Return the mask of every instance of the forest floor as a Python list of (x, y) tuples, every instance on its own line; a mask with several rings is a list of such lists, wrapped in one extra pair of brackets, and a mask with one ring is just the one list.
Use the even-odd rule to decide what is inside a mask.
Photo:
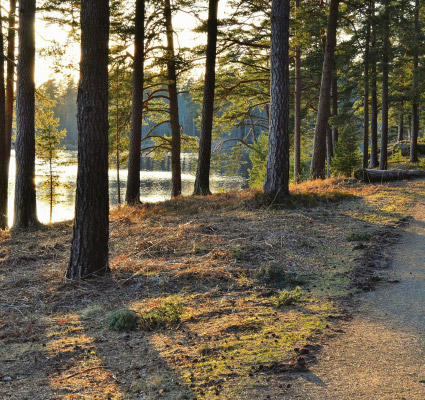
[(376, 290), (363, 295), (357, 299), (355, 311), (351, 320), (341, 322), (339, 326), (341, 334), (327, 341), (319, 357), (319, 361), (306, 372), (298, 374), (293, 386), (294, 390), (287, 392), (286, 398), (307, 400), (354, 399), (425, 400), (425, 208), (425, 195), (423, 186), (411, 210), (412, 217), (404, 228), (402, 238), (394, 247), (391, 267), (384, 276), (387, 283), (378, 286)]
[[(391, 290), (399, 285), (387, 272), (391, 253), (408, 221), (409, 208), (425, 195), (424, 181), (400, 182), (389, 185), (363, 185), (351, 180), (328, 180), (320, 183), (312, 182), (293, 187), (291, 199), (285, 204), (265, 205), (260, 193), (219, 194), (206, 198), (180, 198), (162, 203), (112, 211), (110, 229), (110, 277), (74, 283), (65, 279), (72, 229), (72, 223), (54, 224), (29, 233), (14, 231), (0, 233), (0, 399), (253, 399), (306, 398), (305, 376), (323, 363), (317, 362), (331, 347), (321, 345), (350, 339), (344, 324), (352, 324), (353, 306), (361, 293), (372, 291), (377, 284)], [(111, 331), (113, 318), (125, 315), (123, 309), (132, 310), (139, 319), (135, 330), (124, 332)], [(419, 355), (406, 355), (406, 363), (415, 363)], [(389, 341), (392, 332), (385, 331)]]

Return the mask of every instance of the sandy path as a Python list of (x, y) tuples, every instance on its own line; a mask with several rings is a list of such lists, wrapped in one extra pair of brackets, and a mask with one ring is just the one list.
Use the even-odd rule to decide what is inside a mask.
[(361, 305), (351, 321), (342, 324), (343, 333), (330, 341), (319, 354), (319, 362), (311, 367), (311, 372), (301, 375), (293, 384), (286, 398), (301, 399), (353, 400), (357, 399), (380, 400), (425, 400), (425, 375), (425, 198), (411, 211), (414, 216), (402, 237), (395, 251), (393, 267), (390, 272), (390, 279), (400, 280), (399, 284), (381, 284), (376, 291), (365, 294), (361, 299)]

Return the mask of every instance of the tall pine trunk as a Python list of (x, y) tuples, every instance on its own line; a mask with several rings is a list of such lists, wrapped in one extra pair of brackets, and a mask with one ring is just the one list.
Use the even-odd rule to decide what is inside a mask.
[(327, 160), (326, 159), (327, 168), (326, 174), (327, 178), (331, 178), (331, 171), (332, 159), (334, 155), (333, 143), (332, 138), (332, 130), (329, 124), (326, 133), (326, 140)]
[(403, 102), (400, 107), (401, 107), (399, 113), (399, 117), (398, 134), (398, 142), (403, 141), (404, 139), (404, 117)]
[(364, 120), (363, 143), (363, 168), (367, 168), (369, 159), (369, 56), (370, 34), (370, 20), (368, 14), (367, 19), (367, 26), (364, 57)]
[(164, 7), (167, 43), (167, 69), (168, 89), (170, 109), (170, 123), (172, 139), (171, 142), (171, 160), (172, 182), (172, 197), (180, 195), (182, 190), (181, 179), (181, 136), (179, 119), (176, 66), (174, 42), (174, 32), (172, 24), (172, 16), (170, 0), (165, 0)]
[[(0, 102), (0, 229), (2, 230), (8, 228), (8, 220), (7, 216), (8, 210), (8, 174), (9, 170), (8, 166), (9, 162), (8, 151), (8, 141), (6, 128), (5, 101), (4, 69), (4, 57), (3, 38), (2, 27), (0, 23)], [(1, 8), (0, 10), (0, 21), (1, 19)]]
[(330, 97), (332, 78), (332, 73), (334, 65), (334, 55), (336, 44), (336, 36), (338, 16), (339, 0), (331, 0), (328, 20), (325, 51), (321, 85), (318, 111), (317, 115), (315, 131), (313, 156), (311, 166), (311, 179), (323, 179), (325, 175), (326, 143), (329, 116), (330, 114)]
[(264, 188), (264, 193), (278, 197), (282, 197), (289, 194), (289, 100), (290, 93), (289, 72), (289, 26), (290, 0), (272, 0), (271, 25), (271, 93), (270, 116), (270, 125), (269, 146), (267, 167)]
[(120, 170), (120, 143), (121, 135), (120, 137), (119, 116), (119, 111), (120, 99), (118, 94), (119, 92), (120, 81), (119, 78), (119, 71), (120, 65), (118, 62), (117, 66), (116, 87), (116, 100), (115, 104), (116, 108), (115, 127), (115, 139), (116, 147), (115, 145), (116, 168), (117, 190), (117, 199), (118, 205), (121, 205), (121, 193)]
[(128, 204), (135, 204), (140, 202), (140, 173), (141, 141), (143, 113), (143, 95), (144, 73), (144, 40), (145, 32), (144, 28), (145, 12), (145, 0), (136, 0), (135, 35), (135, 47), (133, 65), (132, 111), (131, 118), (130, 142), (128, 168), (127, 188), (126, 193), (126, 200)]
[(6, 87), (6, 129), (8, 140), (8, 159), (10, 157), (12, 130), (14, 99), (14, 95), (15, 63), (14, 65), (15, 57), (15, 41), (16, 35), (15, 31), (16, 19), (15, 15), (16, 11), (16, 4), (17, 0), (10, 0), (9, 7), (8, 29), (7, 46), (7, 56), (8, 60), (7, 64)]
[(389, 120), (388, 116), (389, 108), (389, 60), (390, 43), (389, 34), (390, 36), (389, 27), (389, 0), (384, 0), (384, 6), (383, 33), (383, 43), (382, 66), (382, 124), (381, 141), (380, 162), (379, 167), (382, 171), (387, 169), (388, 138), (388, 126)]
[[(338, 116), (338, 77), (336, 69), (335, 69), (333, 74), (332, 81), (332, 116), (334, 117)], [(338, 141), (339, 132), (337, 127), (335, 126), (333, 127), (332, 128), (332, 137), (333, 147), (335, 148), (336, 145)]]
[(371, 32), (371, 79), (371, 88), (370, 86), (371, 94), (371, 141), (370, 168), (375, 168), (379, 165), (378, 156), (378, 108), (377, 85), (377, 56), (376, 39), (376, 35), (375, 6), (375, 0), (371, 0), (371, 17), (373, 20), (373, 24)]
[(16, 118), (17, 129), (16, 140), (16, 163), (14, 228), (27, 228), (38, 224), (36, 209), (35, 166), (35, 88), (34, 77), (35, 55), (35, 22), (36, 0), (21, 0), (19, 7), (19, 47), (17, 73)]
[[(295, 103), (294, 126), (294, 179), (295, 183), (300, 183), (301, 167), (301, 109), (302, 87), (301, 57), (301, 48), (299, 44), (297, 44), (295, 58)], [(296, 0), (296, 7), (298, 12), (300, 5), (300, 0)]]
[(199, 148), (199, 152), (196, 178), (194, 188), (194, 195), (206, 195), (211, 194), (209, 178), (211, 154), (212, 132), (214, 109), (215, 79), (216, 55), (218, 25), (218, 21), (217, 17), (219, 0), (209, 0), (208, 34), (206, 60), (205, 79), (200, 139)]
[(77, 101), (78, 111), (78, 168), (74, 226), (70, 260), (66, 278), (73, 279), (85, 278), (98, 275), (103, 275), (109, 271), (108, 260), (109, 214), (108, 181), (108, 47), (109, 25), (109, 0), (81, 0), (81, 51), (80, 78)]
[(415, 38), (416, 38), (413, 50), (413, 89), (412, 116), (412, 127), (410, 159), (411, 162), (418, 162), (417, 149), (417, 145), (419, 129), (419, 104), (418, 100), (419, 96), (418, 89), (418, 78), (419, 56), (418, 51), (420, 30), (419, 21), (419, 0), (415, 0), (414, 19)]

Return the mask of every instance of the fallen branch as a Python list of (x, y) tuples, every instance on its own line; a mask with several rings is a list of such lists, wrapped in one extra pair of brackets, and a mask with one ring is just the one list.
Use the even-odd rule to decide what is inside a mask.
[(78, 375), (94, 370), (99, 369), (109, 369), (108, 367), (100, 366), (96, 366), (98, 367), (94, 367), (88, 368), (70, 375), (60, 379), (60, 381), (66, 380)]
[(387, 182), (401, 180), (410, 180), (414, 179), (425, 178), (425, 170), (383, 170), (363, 169), (355, 170), (354, 177), (358, 180), (366, 183)]

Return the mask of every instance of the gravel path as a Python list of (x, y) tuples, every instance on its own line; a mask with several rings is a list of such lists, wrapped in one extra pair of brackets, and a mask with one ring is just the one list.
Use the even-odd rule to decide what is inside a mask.
[(318, 355), (319, 362), (311, 367), (311, 372), (303, 374), (294, 382), (286, 397), (292, 399), (337, 400), (355, 400), (359, 399), (378, 400), (425, 400), (425, 198), (411, 211), (414, 216), (402, 237), (395, 251), (393, 267), (390, 273), (389, 280), (400, 280), (400, 283), (388, 283), (380, 285), (376, 291), (362, 295), (361, 304), (351, 321), (341, 323), (342, 333), (330, 341)]

